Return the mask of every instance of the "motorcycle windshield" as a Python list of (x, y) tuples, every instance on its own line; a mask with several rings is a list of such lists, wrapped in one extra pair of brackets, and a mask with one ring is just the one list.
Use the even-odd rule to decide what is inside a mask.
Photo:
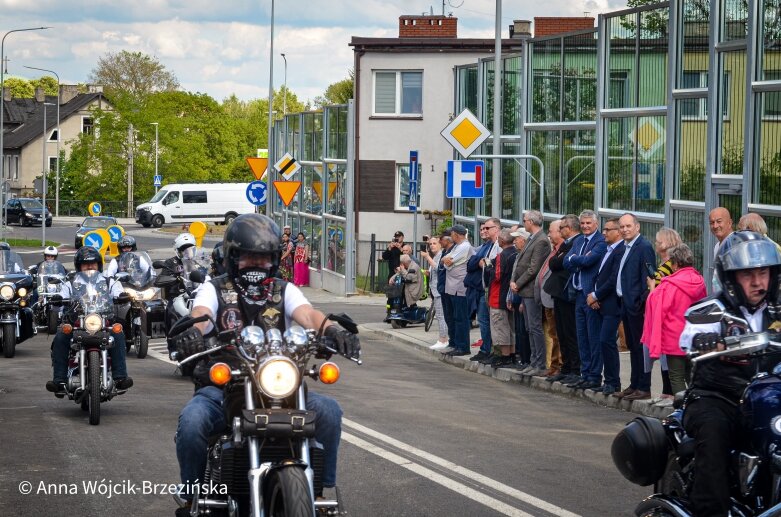
[(122, 282), (125, 285), (130, 286), (138, 290), (143, 289), (151, 285), (154, 279), (154, 270), (152, 266), (152, 262), (146, 252), (140, 251), (134, 252), (126, 252), (120, 255), (117, 259), (118, 272), (124, 272), (128, 274), (128, 279)]
[(63, 265), (57, 261), (53, 261), (51, 262), (43, 262), (38, 269), (38, 288), (39, 292), (43, 292), (54, 293), (59, 292), (61, 288), (61, 284), (49, 284), (48, 281), (51, 278), (56, 278), (62, 281), (65, 279), (67, 273)]
[(18, 254), (9, 250), (2, 250), (0, 253), (0, 275), (20, 275), (27, 274), (22, 261)]
[(200, 284), (190, 281), (190, 274), (195, 271), (199, 271), (204, 279), (209, 271), (211, 264), (211, 257), (204, 253), (196, 253), (191, 257), (186, 257), (182, 259), (183, 269), (183, 277), (185, 284), (188, 288), (195, 288)]
[(114, 307), (110, 293), (107, 279), (101, 275), (98, 271), (92, 270), (77, 273), (72, 282), (73, 286), (73, 299), (78, 301), (80, 307), (84, 314), (97, 313), (104, 315), (113, 315)]

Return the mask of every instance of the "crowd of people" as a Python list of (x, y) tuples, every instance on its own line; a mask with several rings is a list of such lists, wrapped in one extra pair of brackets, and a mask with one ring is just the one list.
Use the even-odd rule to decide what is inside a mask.
[[(543, 216), (538, 210), (525, 211), (521, 225), (504, 229), (497, 218), (488, 219), (480, 225), (480, 243), (470, 244), (467, 229), (458, 223), (440, 235), (429, 238), (426, 251), (421, 252), (421, 263), (426, 268), (440, 333), (431, 348), (449, 356), (464, 356), (495, 368), (512, 367), (529, 376), (544, 376), (548, 382), (558, 381), (573, 389), (588, 389), (628, 400), (651, 399), (651, 371), (658, 362), (662, 371), (662, 399), (670, 399), (689, 385), (689, 364), (679, 342), (685, 323), (684, 314), (691, 304), (707, 295), (703, 275), (695, 268), (693, 252), (674, 228), (662, 227), (653, 237), (641, 235), (638, 217), (630, 213), (601, 222), (595, 211), (585, 210), (578, 216), (570, 214), (549, 223), (547, 233), (543, 229)], [(709, 213), (710, 229), (718, 242), (713, 251), (715, 259), (721, 243), (733, 232), (733, 223), (727, 208), (719, 207)], [(382, 257), (389, 262), (391, 275), (404, 267), (400, 260), (414, 254), (398, 231)], [(766, 237), (768, 230), (761, 216), (753, 213), (741, 217), (735, 231), (749, 230)], [(621, 385), (619, 348), (625, 346), (630, 356), (630, 385)], [(479, 327), (480, 339), (471, 345), (480, 349), (472, 355), (470, 349), (470, 323), (474, 320)]]

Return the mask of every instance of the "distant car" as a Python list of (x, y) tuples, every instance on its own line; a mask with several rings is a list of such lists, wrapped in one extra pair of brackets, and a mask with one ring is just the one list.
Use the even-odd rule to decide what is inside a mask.
[(83, 245), (83, 239), (85, 235), (91, 231), (98, 229), (104, 229), (117, 224), (117, 220), (113, 217), (105, 216), (91, 216), (84, 219), (76, 233), (75, 240), (75, 248), (78, 249)]
[[(42, 224), (42, 218), (43, 206), (40, 200), (31, 198), (12, 198), (6, 203), (3, 216), (7, 215), (7, 223), (17, 223), (23, 226)], [(50, 211), (46, 208), (46, 227), (52, 226), (52, 216)]]

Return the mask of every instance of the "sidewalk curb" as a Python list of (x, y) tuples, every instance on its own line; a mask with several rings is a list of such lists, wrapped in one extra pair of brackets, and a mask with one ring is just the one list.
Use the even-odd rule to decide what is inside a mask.
[(521, 374), (513, 368), (501, 368), (495, 369), (474, 361), (470, 361), (465, 357), (448, 357), (438, 351), (430, 350), (428, 342), (423, 342), (410, 336), (406, 336), (398, 332), (389, 330), (380, 330), (363, 325), (359, 325), (360, 332), (371, 337), (388, 341), (402, 342), (412, 346), (419, 350), (430, 354), (444, 363), (503, 382), (511, 382), (540, 391), (546, 391), (558, 395), (581, 400), (600, 406), (617, 409), (636, 414), (662, 419), (672, 414), (673, 408), (668, 402), (660, 404), (660, 399), (626, 401), (612, 396), (608, 396), (589, 390), (577, 390), (567, 387), (559, 382), (548, 383), (544, 377), (534, 377)]

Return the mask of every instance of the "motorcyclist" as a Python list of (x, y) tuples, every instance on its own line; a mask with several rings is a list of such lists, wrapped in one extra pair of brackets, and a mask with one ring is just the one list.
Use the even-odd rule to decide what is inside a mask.
[[(36, 265), (34, 268), (29, 268), (34, 277), (37, 272), (41, 270), (42, 264), (47, 263), (52, 263), (57, 261), (58, 257), (58, 249), (53, 246), (48, 246), (44, 249), (43, 254), (44, 260)], [(37, 289), (33, 291), (32, 298), (32, 303), (35, 304), (38, 299), (38, 291)]]
[(165, 286), (162, 289), (163, 298), (167, 301), (165, 320), (167, 332), (180, 317), (175, 311), (173, 301), (184, 292), (182, 283), (178, 281), (174, 282), (170, 280), (181, 278), (184, 274), (184, 267), (183, 260), (190, 259), (195, 256), (196, 246), (196, 241), (194, 235), (190, 233), (181, 233), (175, 238), (173, 248), (176, 255), (165, 260), (155, 285)]
[[(71, 336), (63, 333), (60, 327), (52, 343), (52, 355), (53, 380), (46, 383), (46, 389), (51, 392), (58, 393), (64, 393), (67, 374), (68, 358), (71, 341)], [(120, 301), (127, 297), (119, 283), (110, 281), (110, 279), (102, 275), (102, 259), (98, 250), (89, 246), (81, 246), (74, 257), (74, 264), (76, 271), (100, 275), (109, 285), (111, 296)], [(126, 345), (124, 332), (112, 333), (114, 344), (108, 351), (111, 358), (112, 376), (117, 389), (127, 389), (133, 386), (133, 379), (127, 375), (126, 360)], [(73, 290), (73, 286), (67, 282), (63, 284), (61, 295), (64, 300), (69, 299)], [(72, 282), (78, 282), (77, 278)]]
[[(124, 253), (133, 252), (137, 251), (137, 245), (136, 240), (133, 236), (125, 235), (117, 242), (117, 247), (119, 252), (119, 256), (113, 258), (106, 269), (105, 276), (112, 277), (118, 272), (120, 268), (118, 260)], [(142, 269), (148, 269), (149, 265), (143, 262), (139, 265)]]
[(211, 264), (210, 273), (212, 277), (216, 277), (226, 273), (223, 264), (224, 259), (223, 252), (223, 242), (218, 242), (215, 246), (212, 252), (211, 257), (212, 261)]
[[(738, 404), (744, 390), (757, 371), (766, 371), (771, 365), (757, 363), (744, 356), (730, 356), (701, 362), (697, 365), (687, 397), (683, 423), (687, 434), (695, 439), (695, 472), (691, 496), (691, 502), (695, 515), (727, 516), (730, 508), (729, 452), (739, 438), (741, 417)], [(730, 234), (722, 244), (715, 262), (715, 271), (723, 290), (714, 296), (723, 303), (728, 314), (745, 320), (748, 324), (731, 321), (709, 324), (686, 324), (680, 339), (680, 346), (685, 351), (691, 349), (702, 352), (723, 349), (723, 337), (768, 330), (773, 322), (781, 318), (781, 306), (779, 302), (779, 276), (781, 272), (781, 256), (773, 242), (756, 232), (743, 231)]]
[[(191, 315), (195, 318), (206, 314), (215, 321), (219, 331), (255, 324), (267, 329), (273, 327), (283, 331), (294, 322), (306, 328), (320, 328), (326, 317), (308, 302), (298, 287), (275, 276), (280, 260), (280, 230), (275, 222), (262, 214), (245, 214), (236, 218), (226, 232), (223, 245), (225, 275), (217, 277), (202, 285), (195, 299)], [(176, 446), (182, 483), (186, 485), (203, 479), (206, 465), (207, 438), (227, 426), (222, 409), (223, 390), (209, 382), (209, 367), (218, 360), (231, 363), (236, 361), (227, 355), (216, 357), (205, 356), (196, 366), (193, 375), (195, 394), (181, 412), (176, 437)], [(316, 439), (324, 446), (324, 463), (323, 486), (335, 487), (337, 455), (340, 438), (342, 410), (335, 400), (316, 393), (309, 389), (307, 399), (307, 408), (316, 412)], [(212, 322), (201, 322), (174, 338), (180, 360), (203, 349), (203, 335), (214, 332)], [(325, 334), (336, 341), (340, 354), (356, 357), (361, 349), (357, 337), (326, 322)], [(186, 515), (187, 508), (180, 508), (176, 515)]]

